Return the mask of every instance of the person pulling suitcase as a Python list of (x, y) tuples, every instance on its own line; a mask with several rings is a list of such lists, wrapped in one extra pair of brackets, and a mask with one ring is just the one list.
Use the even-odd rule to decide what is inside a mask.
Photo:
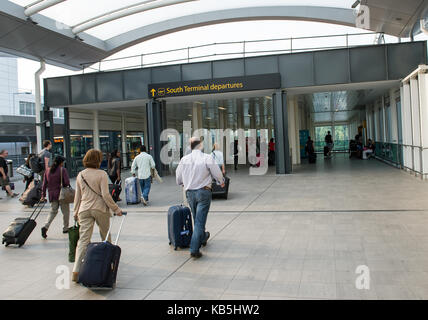
[(194, 224), (194, 228), (190, 246), (190, 253), (191, 257), (197, 258), (201, 257), (200, 247), (206, 245), (211, 233), (205, 231), (207, 218), (212, 198), (211, 189), (212, 180), (215, 179), (217, 183), (223, 187), (225, 186), (223, 174), (213, 157), (203, 152), (203, 142), (196, 136), (191, 139), (191, 148), (192, 152), (181, 159), (176, 171), (176, 183), (183, 186), (186, 192), (186, 196), (193, 216)]
[(101, 239), (111, 242), (111, 238), (108, 233), (110, 222), (111, 210), (118, 216), (122, 216), (122, 211), (113, 200), (109, 191), (108, 182), (108, 176), (106, 172), (99, 169), (104, 156), (100, 150), (90, 149), (86, 154), (83, 160), (83, 164), (86, 169), (80, 172), (76, 179), (76, 191), (74, 205), (74, 218), (80, 224), (79, 239), (76, 250), (76, 257), (72, 275), (72, 281), (77, 282), (79, 278), (79, 272), (89, 244), (92, 235), (95, 222), (99, 228)]

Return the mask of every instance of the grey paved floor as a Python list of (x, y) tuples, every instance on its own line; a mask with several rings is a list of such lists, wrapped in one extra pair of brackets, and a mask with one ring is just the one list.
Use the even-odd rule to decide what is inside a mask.
[[(56, 288), (57, 265), (73, 266), (67, 262), (68, 238), (61, 233), (61, 220), (58, 216), (49, 230), (47, 241), (40, 237), (40, 227), (46, 218), (48, 209), (44, 210), (38, 221), (38, 226), (23, 248), (0, 248), (0, 299), (428, 299), (428, 183), (375, 160), (364, 161), (347, 159), (344, 155), (336, 155), (334, 159), (324, 161), (320, 156), (316, 165), (301, 165), (292, 175), (277, 176), (273, 173), (263, 176), (248, 176), (248, 169), (230, 172), (231, 184), (229, 200), (213, 200), (207, 226), (213, 237), (203, 252), (205, 256), (199, 260), (190, 259), (187, 250), (175, 251), (167, 245), (166, 212), (169, 206), (181, 202), (181, 189), (175, 185), (173, 177), (166, 177), (164, 184), (155, 184), (152, 189), (149, 207), (129, 206), (125, 209), (129, 212), (120, 241), (122, 253), (116, 290), (110, 291), (92, 291), (72, 283), (70, 289), (60, 290)], [(5, 229), (13, 218), (30, 213), (15, 199), (6, 199), (0, 200), (0, 229)], [(358, 276), (355, 272), (358, 265), (368, 265), (370, 272), (370, 290), (358, 290), (354, 284)], [(92, 241), (99, 241), (97, 229)], [(18, 190), (23, 188), (22, 183), (17, 183)]]

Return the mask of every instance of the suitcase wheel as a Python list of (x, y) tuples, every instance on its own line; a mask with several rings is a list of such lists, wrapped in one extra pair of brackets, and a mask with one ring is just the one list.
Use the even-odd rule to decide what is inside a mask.
[(19, 244), (18, 246), (19, 248), (22, 247), (23, 244)]

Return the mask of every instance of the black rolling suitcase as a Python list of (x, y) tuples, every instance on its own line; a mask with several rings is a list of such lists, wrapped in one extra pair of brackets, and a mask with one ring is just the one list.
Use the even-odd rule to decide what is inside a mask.
[(117, 275), (121, 252), (121, 248), (117, 245), (125, 217), (127, 213), (123, 211), (123, 218), (114, 244), (107, 241), (109, 235), (111, 230), (111, 224), (105, 240), (104, 242), (89, 243), (79, 274), (78, 283), (81, 283), (83, 286), (94, 289), (114, 289), (116, 282)]
[(230, 178), (225, 176), (225, 186), (223, 187), (222, 188), (220, 184), (219, 186), (215, 180), (213, 180), (212, 185), (212, 198), (223, 198), (227, 200), (228, 196), (229, 186), (230, 182)]
[(26, 241), (37, 224), (35, 220), (36, 220), (39, 215), (45, 204), (44, 202), (42, 203), (39, 202), (37, 206), (34, 210), (29, 218), (16, 218), (3, 233), (3, 237), (2, 244), (5, 244), (6, 247), (11, 244), (15, 244), (21, 247)]
[(120, 198), (120, 194), (122, 190), (121, 186), (121, 182), (117, 183), (111, 184), (109, 184), (109, 190), (110, 194), (112, 197), (114, 201), (114, 202), (118, 202), (119, 198)]
[(168, 211), (168, 230), (169, 244), (174, 246), (175, 251), (178, 247), (182, 248), (186, 248), (190, 246), (190, 244), (193, 232), (192, 217), (190, 209), (187, 207), (182, 205), (170, 207)]

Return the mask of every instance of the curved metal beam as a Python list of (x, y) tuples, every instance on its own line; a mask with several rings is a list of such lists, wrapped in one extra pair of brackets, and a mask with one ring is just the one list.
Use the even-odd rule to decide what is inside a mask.
[(154, 38), (179, 31), (205, 26), (231, 22), (237, 22), (257, 20), (295, 20), (321, 22), (335, 24), (352, 27), (355, 27), (355, 19), (354, 10), (341, 8), (309, 6), (290, 6), (285, 5), (279, 6), (243, 7), (242, 8), (228, 9), (199, 13), (167, 20), (141, 27), (111, 38), (105, 41), (107, 50), (112, 54), (131, 46)]
[(155, 9), (179, 4), (188, 2), (199, 1), (197, 0), (159, 0), (157, 1), (151, 0), (134, 5), (125, 7), (96, 17), (92, 19), (86, 21), (77, 25), (72, 28), (72, 33), (77, 34), (100, 25), (122, 18), (135, 14)]
[(28, 17), (29, 17), (39, 12), (62, 2), (67, 1), (65, 0), (47, 0), (43, 1), (38, 1), (27, 7), (26, 8), (24, 12), (24, 14)]

